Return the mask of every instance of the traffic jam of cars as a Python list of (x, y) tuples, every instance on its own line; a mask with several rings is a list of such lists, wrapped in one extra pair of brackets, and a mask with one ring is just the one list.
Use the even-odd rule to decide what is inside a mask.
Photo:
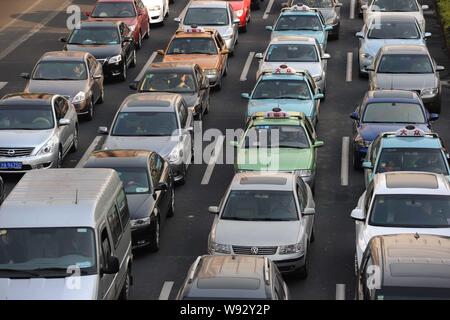
[[(326, 86), (334, 56), (340, 55), (332, 45), (346, 37), (343, 9), (348, 0), (291, 0), (281, 3), (272, 24), (255, 24), (263, 0), (189, 0), (175, 17), (172, 0), (94, 0), (78, 26), (59, 39), (60, 50), (51, 50), (35, 58), (32, 70), (19, 70), (23, 89), (9, 92), (0, 101), (0, 299), (130, 299), (143, 274), (136, 274), (138, 259), (159, 259), (158, 254), (171, 239), (166, 232), (183, 211), (193, 219), (209, 211), (213, 220), (202, 220), (203, 245), (185, 270), (178, 269), (183, 279), (172, 299), (233, 299), (288, 300), (297, 297), (290, 283), (305, 282), (318, 267), (314, 256), (328, 251), (318, 251), (326, 235), (319, 226), (327, 217), (321, 216), (321, 159), (326, 158), (327, 142), (340, 122), (333, 123), (329, 116), (321, 119), (324, 109), (332, 109), (340, 86)], [(351, 269), (353, 282), (349, 284), (356, 300), (425, 299), (450, 299), (450, 154), (435, 125), (442, 114), (449, 113), (443, 100), (442, 67), (434, 58), (426, 43), (432, 35), (427, 31), (425, 12), (430, 8), (416, 0), (371, 0), (352, 2), (355, 16), (360, 12), (362, 29), (353, 36), (357, 58), (355, 69), (367, 86), (355, 110), (346, 116), (349, 133), (348, 162), (364, 189), (353, 195), (353, 210), (338, 218), (352, 224), (352, 257), (341, 258)], [(212, 188), (201, 196), (213, 202), (207, 207), (185, 208), (197, 191), (191, 182), (204, 141), (195, 132), (205, 121), (219, 121), (214, 100), (232, 80), (229, 72), (244, 68), (233, 63), (241, 50), (252, 51), (248, 61), (255, 64), (250, 90), (233, 91), (239, 98), (240, 122), (224, 118), (230, 128), (241, 130), (232, 140), (219, 140), (223, 150), (231, 151), (232, 180), (221, 179), (222, 188)], [(109, 92), (126, 81), (126, 99), (114, 102), (113, 118), (93, 129), (98, 110), (103, 108)], [(168, 28), (170, 14), (178, 28), (153, 51), (146, 50), (154, 35)], [(84, 130), (95, 130), (100, 142), (94, 149), (81, 147), (80, 138)], [(262, 50), (243, 36), (258, 33), (270, 35)], [(129, 77), (140, 56), (152, 57), (136, 79)], [(74, 289), (64, 280), (77, 273), (82, 285)], [(84, 156), (76, 166), (66, 163), (79, 151)], [(11, 188), (4, 187), (13, 175), (18, 182)], [(178, 193), (191, 193), (180, 204)], [(181, 235), (184, 231), (179, 228), (170, 231)], [(333, 186), (324, 192), (334, 193)]]

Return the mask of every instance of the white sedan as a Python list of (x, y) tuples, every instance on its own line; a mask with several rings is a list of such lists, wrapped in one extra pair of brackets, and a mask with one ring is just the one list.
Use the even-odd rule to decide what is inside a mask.
[(147, 9), (149, 17), (150, 23), (153, 24), (159, 23), (163, 23), (165, 18), (169, 15), (169, 0), (142, 0)]

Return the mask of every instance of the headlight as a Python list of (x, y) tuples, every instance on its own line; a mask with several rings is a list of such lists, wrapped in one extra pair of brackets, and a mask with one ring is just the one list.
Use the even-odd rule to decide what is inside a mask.
[(243, 9), (239, 9), (241, 10), (236, 11), (236, 16), (240, 18), (243, 14), (244, 10), (243, 12)]
[(38, 155), (43, 155), (51, 153), (57, 145), (57, 138), (54, 136), (44, 144), (44, 145), (39, 151), (37, 154)]
[(208, 69), (204, 70), (205, 75), (207, 75), (216, 76), (217, 74), (217, 70), (215, 69)]
[(304, 250), (303, 245), (302, 243), (298, 243), (296, 244), (281, 246), (279, 248), (279, 254), (283, 255), (284, 254), (290, 254), (299, 253), (304, 254)]
[(310, 177), (312, 173), (312, 171), (310, 170), (297, 170), (296, 173), (302, 177)]
[(86, 99), (86, 96), (84, 92), (82, 91), (81, 91), (77, 93), (72, 100), (72, 102), (73, 104), (82, 102), (83, 101)]
[(131, 220), (131, 227), (134, 228), (138, 228), (150, 225), (151, 220), (150, 217), (146, 217), (141, 219)]
[(153, 11), (157, 11), (161, 10), (161, 6), (157, 5), (156, 6), (150, 7), (149, 10)]
[(322, 80), (322, 76), (316, 76), (315, 78), (314, 76), (314, 81), (317, 82), (321, 81)]
[(437, 93), (438, 95), (438, 88), (426, 88), (428, 89), (423, 89), (421, 92), (421, 97), (432, 97), (436, 95)]
[(179, 163), (183, 156), (183, 152), (182, 149), (177, 146), (177, 147), (174, 148), (169, 155), (168, 158), (169, 163)]
[(116, 55), (118, 56), (114, 56), (110, 58), (109, 58), (108, 62), (109, 64), (118, 63), (122, 60), (122, 56), (120, 55)]
[(209, 248), (212, 253), (218, 253), (227, 254), (231, 254), (231, 245), (221, 244), (211, 241), (210, 244), (210, 248)]

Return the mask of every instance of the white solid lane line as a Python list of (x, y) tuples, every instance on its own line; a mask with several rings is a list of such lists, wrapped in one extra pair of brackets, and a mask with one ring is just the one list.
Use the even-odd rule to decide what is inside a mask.
[(355, 19), (356, 5), (356, 0), (351, 0), (350, 7), (350, 19)]
[(223, 147), (224, 136), (219, 136), (217, 139), (216, 144), (215, 144), (213, 153), (214, 153), (210, 159), (209, 163), (202, 179), (201, 184), (204, 185), (208, 184), (219, 156)]
[(139, 82), (149, 67), (151, 63), (152, 64), (155, 59), (157, 55), (157, 51), (153, 52), (144, 66), (141, 70), (137, 77), (136, 77), (134, 81), (138, 82), (138, 80)]
[(66, 0), (61, 6), (56, 9), (37, 24), (27, 33), (13, 42), (6, 48), (0, 52), (0, 60), (4, 59), (7, 56), (12, 52), (24, 42), (26, 41), (43, 28), (53, 19), (59, 14), (63, 11), (65, 12), (66, 7), (72, 3), (72, 0)]
[(336, 284), (336, 300), (345, 300), (345, 293), (346, 285), (344, 284)]
[(250, 52), (245, 63), (243, 70), (240, 77), (240, 81), (246, 81), (247, 79), (247, 75), (248, 73), (252, 62), (255, 54), (255, 52)]
[(350, 140), (349, 137), (343, 137), (342, 142), (341, 166), (341, 185), (344, 186), (348, 186), (349, 168), (349, 144)]
[(159, 297), (158, 300), (168, 300), (174, 283), (173, 281), (165, 281), (163, 286)]
[(96, 136), (95, 138), (90, 145), (83, 155), (83, 156), (80, 160), (76, 166), (76, 168), (80, 168), (83, 167), (83, 166), (91, 154), (95, 149), (98, 145), (100, 141), (102, 138), (102, 136)]
[(274, 0), (270, 0), (264, 13), (263, 18), (263, 19), (267, 19), (268, 18), (274, 2)]
[(353, 52), (348, 52), (347, 55), (347, 60), (346, 77), (346, 82), (350, 82), (352, 81), (353, 65)]
[(8, 83), (9, 82), (0, 82), (0, 90), (4, 88)]
[(9, 27), (24, 16), (26, 14), (30, 12), (35, 7), (43, 1), (44, 0), (37, 0), (29, 7), (15, 18), (0, 28), (0, 33), (4, 31), (5, 29)]

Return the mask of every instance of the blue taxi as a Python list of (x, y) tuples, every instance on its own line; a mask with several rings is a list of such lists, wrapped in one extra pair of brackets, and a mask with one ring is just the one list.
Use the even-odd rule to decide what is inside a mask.
[(375, 174), (394, 171), (417, 171), (441, 174), (448, 176), (450, 175), (449, 160), (449, 154), (443, 145), (441, 140), (436, 133), (428, 132), (428, 133), (413, 125), (409, 125), (394, 132), (381, 134), (375, 139), (369, 148), (366, 158), (362, 165), (365, 170), (365, 182), (367, 187)]
[(242, 97), (249, 100), (247, 108), (247, 119), (256, 112), (270, 112), (275, 106), (286, 112), (301, 112), (305, 114), (315, 126), (317, 122), (320, 105), (320, 100), (323, 95), (316, 86), (315, 82), (309, 72), (304, 70), (300, 71), (294, 69), (286, 65), (281, 65), (274, 70), (263, 71), (258, 79), (254, 89), (250, 94), (246, 93), (241, 94)]
[(266, 26), (266, 30), (272, 31), (271, 37), (287, 36), (306, 36), (316, 38), (324, 51), (326, 48), (328, 37), (328, 32), (332, 30), (333, 26), (327, 26), (324, 18), (321, 12), (317, 9), (312, 9), (305, 5), (294, 5), (294, 6), (283, 8), (274, 26)]

